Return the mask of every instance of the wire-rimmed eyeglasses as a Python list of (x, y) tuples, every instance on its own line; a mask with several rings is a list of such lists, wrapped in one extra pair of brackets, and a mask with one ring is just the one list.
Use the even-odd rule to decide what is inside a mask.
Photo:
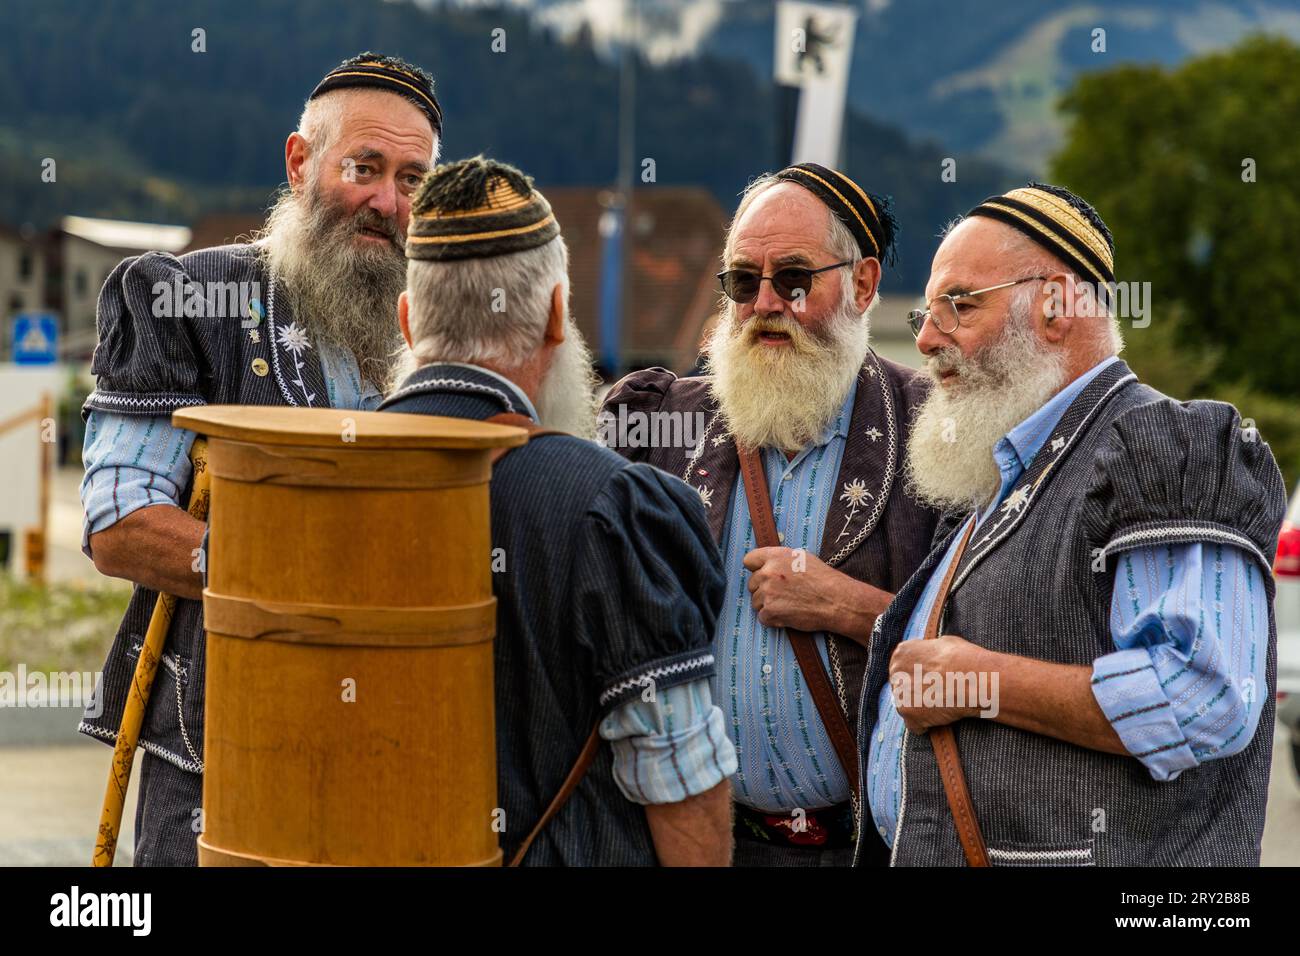
[(1049, 276), (1039, 275), (1010, 281), (973, 291), (955, 294), (942, 294), (929, 301), (926, 309), (915, 309), (908, 312), (907, 323), (914, 337), (918, 339), (927, 317), (931, 320), (942, 334), (950, 334), (955, 331), (961, 323), (956, 301), (1011, 287), (1027, 281), (1044, 280)]

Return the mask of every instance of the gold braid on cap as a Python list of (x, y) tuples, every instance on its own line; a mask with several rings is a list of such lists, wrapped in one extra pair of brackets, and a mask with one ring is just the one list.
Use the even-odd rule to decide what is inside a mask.
[(444, 260), (490, 257), (540, 247), (559, 235), (559, 227), (547, 199), (532, 187), (532, 180), (515, 167), (479, 156), (437, 167), (426, 176), (412, 201), (405, 253), (409, 259)]
[(970, 211), (969, 216), (985, 216), (1007, 224), (1052, 253), (1072, 268), (1080, 277), (1094, 282), (1108, 294), (1115, 281), (1112, 237), (1098, 214), (1083, 200), (1062, 187), (1033, 183), (999, 196), (990, 197)]

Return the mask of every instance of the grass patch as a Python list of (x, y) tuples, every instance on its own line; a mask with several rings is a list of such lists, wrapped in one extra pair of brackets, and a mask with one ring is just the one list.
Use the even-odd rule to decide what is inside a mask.
[(106, 583), (97, 585), (59, 584), (39, 587), (0, 572), (0, 670), (13, 672), (21, 662), (30, 671), (99, 671), (131, 596), (131, 587)]

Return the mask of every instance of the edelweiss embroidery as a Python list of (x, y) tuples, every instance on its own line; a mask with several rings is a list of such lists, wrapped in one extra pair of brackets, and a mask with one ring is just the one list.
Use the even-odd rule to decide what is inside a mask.
[(307, 391), (307, 387), (303, 379), (303, 370), (305, 365), (301, 358), (302, 353), (312, 347), (305, 331), (294, 321), (286, 327), (278, 328), (276, 335), (278, 344), (290, 354), (297, 372), (297, 378), (291, 380), (303, 393), (306, 401), (309, 406), (316, 396)]
[(861, 479), (855, 479), (845, 483), (839, 499), (849, 502), (850, 509), (846, 516), (844, 525), (836, 540), (846, 536), (850, 525), (858, 509), (863, 506), (868, 498), (874, 498), (873, 494), (866, 489), (865, 482)]

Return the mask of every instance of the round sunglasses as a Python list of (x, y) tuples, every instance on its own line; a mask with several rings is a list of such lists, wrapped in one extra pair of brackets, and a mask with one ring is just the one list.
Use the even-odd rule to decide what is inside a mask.
[(798, 267), (784, 267), (769, 277), (749, 270), (735, 269), (716, 274), (724, 293), (731, 299), (740, 304), (746, 304), (756, 300), (763, 280), (771, 281), (775, 293), (787, 302), (806, 297), (811, 290), (815, 275), (852, 264), (849, 260), (816, 269), (809, 269)]

